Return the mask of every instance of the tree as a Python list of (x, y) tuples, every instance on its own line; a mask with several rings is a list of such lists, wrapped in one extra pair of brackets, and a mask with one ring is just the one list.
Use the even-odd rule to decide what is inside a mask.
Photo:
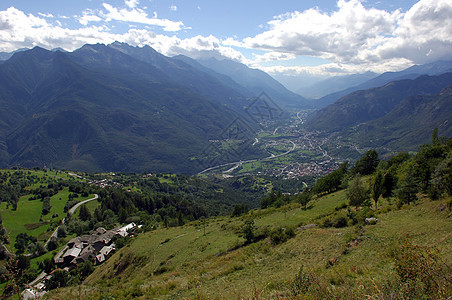
[(232, 217), (236, 217), (247, 213), (249, 210), (248, 205), (244, 204), (236, 204), (238, 205), (234, 205), (233, 211), (232, 213)]
[(438, 164), (432, 176), (432, 185), (441, 193), (445, 192), (452, 197), (452, 152), (447, 158)]
[(243, 228), (243, 236), (248, 244), (253, 242), (255, 238), (255, 234), (254, 232), (255, 230), (254, 221), (253, 219), (249, 219), (245, 222), (245, 226)]
[(342, 186), (342, 182), (347, 172), (348, 166), (348, 162), (345, 162), (340, 165), (338, 169), (327, 175), (317, 180), (312, 190), (316, 193), (324, 193), (324, 192), (328, 193), (333, 192), (340, 189)]
[(372, 174), (376, 169), (379, 163), (378, 153), (374, 150), (370, 150), (365, 153), (365, 154), (360, 160), (356, 162), (353, 171), (355, 174), (368, 175)]
[(312, 197), (312, 193), (309, 191), (306, 190), (299, 194), (298, 194), (297, 198), (297, 202), (300, 204), (306, 209), (307, 204), (311, 201)]
[(346, 196), (349, 201), (350, 206), (356, 206), (354, 207), (362, 206), (365, 201), (369, 198), (369, 193), (367, 189), (363, 186), (361, 179), (359, 176), (355, 176), (352, 180), (346, 192)]
[(121, 208), (118, 213), (118, 219), (120, 223), (125, 223), (128, 216), (128, 215), (125, 209), (123, 208)]
[(60, 225), (57, 230), (57, 235), (59, 238), (63, 238), (66, 237), (67, 233), (67, 227), (64, 225)]
[(397, 170), (394, 168), (390, 167), (383, 177), (382, 186), (382, 197), (384, 198), (388, 198), (392, 196), (393, 195), (393, 191), (396, 186), (396, 178), (393, 174), (391, 169)]
[(87, 221), (91, 219), (92, 217), (90, 212), (86, 205), (82, 205), (80, 208), (79, 214), (79, 218), (83, 221)]
[(36, 241), (36, 238), (34, 238), (26, 233), (19, 233), (16, 238), (16, 240), (14, 246), (17, 250), (18, 253), (23, 253), (27, 248), (30, 241), (32, 242)]
[(54, 259), (49, 258), (45, 258), (44, 260), (38, 263), (38, 266), (40, 269), (48, 274), (53, 270), (55, 269), (55, 264), (53, 260)]
[(58, 248), (58, 240), (56, 238), (52, 237), (47, 244), (47, 250), (49, 251), (56, 250), (54, 249)]
[(63, 270), (55, 270), (57, 271), (53, 272), (52, 276), (48, 281), (47, 285), (47, 289), (50, 290), (61, 287), (65, 287), (68, 283), (69, 279), (69, 274), (67, 271)]
[(86, 260), (88, 261), (84, 262), (77, 266), (79, 276), (79, 280), (82, 281), (88, 277), (94, 270), (94, 268), (93, 264), (90, 260)]
[(417, 200), (418, 198), (417, 199), (418, 186), (413, 176), (406, 176), (404, 179), (399, 182), (399, 186), (397, 190), (396, 191), (396, 195), (399, 199), (401, 204), (408, 204)]
[(50, 211), (51, 210), (50, 197), (45, 197), (43, 200), (42, 211), (42, 215), (47, 215)]
[(438, 135), (438, 129), (436, 126), (432, 132), (432, 145), (439, 145), (440, 141)]
[(372, 180), (371, 190), (371, 194), (373, 199), (375, 203), (375, 209), (377, 209), (377, 206), (378, 200), (380, 197), (383, 191), (383, 176), (381, 172), (379, 170), (375, 175)]
[(179, 226), (183, 226), (184, 224), (183, 216), (181, 212), (182, 211), (178, 211), (177, 215), (178, 225)]

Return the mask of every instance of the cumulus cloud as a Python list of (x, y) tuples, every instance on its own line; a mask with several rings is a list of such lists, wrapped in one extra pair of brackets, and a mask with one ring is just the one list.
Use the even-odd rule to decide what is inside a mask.
[(423, 63), (446, 57), (451, 58), (452, 40), (452, 2), (448, 0), (421, 0), (405, 13), (398, 10), (390, 12), (373, 8), (365, 8), (359, 0), (338, 0), (337, 5), (337, 10), (331, 13), (322, 12), (317, 7), (301, 12), (295, 12), (281, 15), (268, 22), (269, 29), (253, 37), (245, 38), (240, 44), (244, 47), (284, 53), (291, 53), (295, 55), (307, 55), (319, 57), (335, 63), (343, 63), (359, 65), (367, 65), (393, 61), (394, 59), (409, 60), (415, 63)]
[(177, 11), (177, 9), (178, 9), (176, 5), (171, 5), (170, 8), (171, 11)]

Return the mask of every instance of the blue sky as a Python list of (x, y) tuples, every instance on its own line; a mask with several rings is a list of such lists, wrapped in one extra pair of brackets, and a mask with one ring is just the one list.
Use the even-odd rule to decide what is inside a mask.
[(59, 47), (71, 51), (87, 43), (110, 43), (116, 40), (136, 46), (149, 45), (165, 55), (171, 56), (181, 54), (200, 59), (210, 57), (235, 59), (253, 67), (262, 69), (273, 75), (288, 76), (327, 76), (349, 74), (370, 71), (379, 72), (400, 70), (414, 64), (420, 64), (441, 59), (452, 59), (452, 0), (381, 0), (326, 0), (270, 1), (238, 0), (226, 1), (198, 0), (73, 0), (1, 0), (0, 5), (0, 51), (9, 52), (19, 48), (39, 46), (49, 49)]

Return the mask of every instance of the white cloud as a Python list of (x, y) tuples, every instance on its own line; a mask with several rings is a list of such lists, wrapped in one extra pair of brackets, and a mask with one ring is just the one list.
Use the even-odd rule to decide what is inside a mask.
[(258, 65), (254, 66), (272, 75), (280, 75), (297, 77), (305, 75), (314, 76), (336, 76), (359, 73), (363, 73), (369, 71), (377, 73), (381, 73), (389, 71), (398, 71), (412, 66), (412, 62), (406, 59), (393, 59), (381, 63), (357, 64), (328, 63), (316, 66), (281, 66), (263, 67)]
[(40, 13), (39, 11), (38, 15), (42, 17), (49, 18), (54, 18), (54, 16), (50, 13), (46, 14), (44, 13)]
[(107, 3), (103, 3), (103, 7), (105, 8), (107, 12), (101, 14), (107, 22), (113, 20), (127, 22), (138, 23), (156, 26), (162, 27), (166, 31), (178, 31), (185, 28), (183, 22), (179, 21), (173, 21), (166, 19), (149, 18), (147, 13), (143, 9), (135, 8), (130, 10), (126, 9), (119, 9), (114, 7)]
[(134, 8), (139, 4), (139, 0), (125, 0), (125, 4), (130, 8)]
[(84, 11), (81, 17), (78, 17), (78, 19), (79, 23), (85, 26), (89, 23), (92, 22), (99, 22), (103, 20), (103, 19), (95, 14), (95, 12), (89, 9), (88, 9)]
[(158, 19), (157, 12), (153, 12), (153, 17), (149, 17), (147, 13), (143, 9), (137, 8), (138, 2), (137, 0), (126, 1), (125, 2), (128, 8), (118, 8), (106, 3), (101, 4), (105, 10), (96, 10), (86, 9), (82, 14), (82, 16), (77, 17), (79, 23), (85, 26), (92, 22), (99, 22), (103, 21), (107, 22), (116, 21), (143, 24), (160, 27), (165, 31), (178, 31), (184, 29), (189, 29), (189, 27), (184, 26), (183, 22), (179, 21), (173, 21), (166, 19)]
[(171, 5), (170, 8), (171, 11), (177, 11), (177, 9), (178, 9), (176, 5)]
[(448, 0), (421, 0), (405, 13), (398, 10), (390, 12), (373, 8), (366, 9), (359, 0), (338, 0), (337, 5), (337, 10), (331, 13), (322, 12), (317, 8), (281, 15), (268, 22), (269, 29), (253, 37), (245, 38), (240, 44), (244, 47), (297, 55), (308, 55), (322, 58), (335, 63), (343, 63), (366, 67), (372, 65), (377, 68), (378, 64), (387, 65), (399, 59), (405, 64), (407, 60), (416, 63), (423, 63), (444, 58), (452, 58), (452, 2)]
[(260, 62), (277, 61), (292, 60), (296, 58), (296, 55), (291, 53), (271, 52), (267, 52), (267, 53), (260, 55), (256, 55), (255, 53), (254, 57), (253, 62), (258, 63)]
[[(75, 19), (85, 27), (74, 29), (65, 28), (59, 20), (63, 20), (63, 16), (55, 16), (52, 22), (50, 13), (27, 14), (13, 7), (0, 12), (0, 51), (11, 51), (19, 48), (37, 45), (50, 49), (57, 47), (73, 50), (87, 43), (110, 43), (116, 40), (136, 46), (149, 45), (167, 56), (182, 54), (195, 58), (215, 57), (233, 59), (274, 74), (284, 74), (296, 76), (301, 74), (336, 75), (371, 71), (379, 73), (386, 71), (396, 71), (407, 67), (414, 63), (422, 63), (443, 59), (452, 59), (452, 2), (448, 0), (421, 0), (405, 13), (399, 10), (389, 12), (372, 8), (365, 8), (359, 0), (339, 0), (335, 11), (327, 13), (315, 8), (300, 12), (294, 12), (278, 16), (265, 25), (262, 33), (242, 40), (232, 37), (222, 40), (212, 35), (183, 38), (154, 33), (155, 26), (173, 32), (188, 28), (182, 23), (164, 19), (159, 19), (156, 11), (150, 17), (145, 10), (137, 7), (138, 0), (125, 0), (125, 6), (120, 9), (104, 2), (101, 10), (86, 10)], [(308, 55), (322, 58), (331, 63), (311, 67), (288, 66), (298, 55)], [(267, 51), (247, 58), (237, 49), (241, 48), (256, 49)], [(113, 33), (117, 21), (130, 23), (128, 31), (121, 33)], [(262, 67), (262, 62), (286, 60), (283, 66)]]

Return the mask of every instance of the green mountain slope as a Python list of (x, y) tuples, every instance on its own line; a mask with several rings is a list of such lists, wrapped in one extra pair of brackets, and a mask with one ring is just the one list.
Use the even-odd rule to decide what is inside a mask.
[(376, 120), (366, 123), (360, 125), (353, 130), (357, 133), (352, 135), (354, 139), (362, 141), (364, 145), (371, 147), (377, 145), (403, 150), (410, 150), (423, 143), (431, 139), (431, 133), (436, 126), (440, 136), (452, 137), (452, 126), (451, 122), (452, 112), (452, 89), (450, 86), (436, 95), (432, 95), (414, 96), (403, 99), (393, 110), (384, 116)]
[(233, 120), (233, 115), (230, 111), (183, 86), (174, 84), (164, 73), (152, 66), (113, 49), (100, 45), (88, 45), (73, 53), (51, 52), (39, 48), (19, 53), (0, 66), (1, 106), (9, 108), (2, 111), (0, 154), (3, 165), (39, 166), (43, 165), (80, 170), (101, 171), (112, 170), (135, 171), (152, 170), (190, 173), (201, 167), (188, 159), (198, 154), (208, 145), (209, 138), (213, 138)]
[(331, 132), (340, 131), (346, 128), (383, 117), (396, 107), (403, 99), (410, 96), (434, 94), (438, 93), (445, 87), (452, 83), (452, 73), (447, 73), (437, 76), (421, 76), (414, 80), (404, 80), (392, 82), (384, 86), (355, 92), (344, 97), (332, 104), (320, 110), (314, 114), (308, 122), (307, 126), (313, 129), (323, 130)]

